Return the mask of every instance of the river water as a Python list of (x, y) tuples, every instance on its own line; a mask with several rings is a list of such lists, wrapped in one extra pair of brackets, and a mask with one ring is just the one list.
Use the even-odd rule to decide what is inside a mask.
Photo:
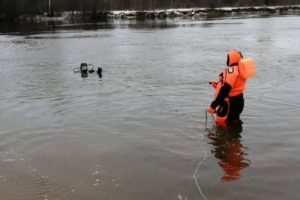
[[(141, 23), (132, 21), (103, 24), (77, 24), (40, 27), (36, 25), (28, 26), (2, 25), (0, 39), (0, 90), (0, 198), (6, 200), (97, 200), (145, 200), (162, 199), (166, 200), (231, 199), (299, 199), (300, 135), (299, 77), (300, 73), (300, 16), (283, 16), (281, 17), (237, 19), (221, 19), (202, 21), (181, 20)], [(212, 100), (214, 92), (207, 82), (215, 79), (225, 66), (227, 51), (234, 48), (241, 50), (245, 57), (254, 57), (257, 69), (257, 75), (248, 81), (245, 96), (245, 108), (242, 114), (243, 125), (225, 128), (215, 126), (210, 114), (206, 119), (205, 110)], [(104, 69), (102, 79), (93, 73), (84, 78), (73, 71), (82, 61)]]

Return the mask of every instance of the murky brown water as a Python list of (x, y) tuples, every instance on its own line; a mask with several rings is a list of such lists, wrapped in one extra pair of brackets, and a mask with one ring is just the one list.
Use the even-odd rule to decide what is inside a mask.
[[(300, 195), (299, 186), (300, 122), (299, 90), (300, 78), (300, 17), (275, 17), (273, 18), (229, 19), (206, 21), (175, 21), (138, 25), (133, 22), (107, 25), (94, 25), (86, 30), (76, 26), (61, 26), (54, 31), (36, 32), (17, 32), (18, 28), (13, 29), (14, 34), (5, 32), (0, 37), (0, 89), (0, 200), (50, 200), (79, 199), (131, 200), (176, 199), (182, 200), (201, 199), (298, 199)], [(224, 129), (214, 126), (210, 115), (205, 125), (205, 109), (212, 99), (213, 91), (207, 83), (216, 77), (225, 65), (225, 52), (233, 48), (241, 50), (246, 57), (254, 57), (257, 67), (257, 75), (249, 81), (245, 95), (246, 105), (242, 116), (243, 126)], [(94, 73), (83, 79), (73, 71), (83, 61), (103, 68), (103, 75), (101, 79)]]

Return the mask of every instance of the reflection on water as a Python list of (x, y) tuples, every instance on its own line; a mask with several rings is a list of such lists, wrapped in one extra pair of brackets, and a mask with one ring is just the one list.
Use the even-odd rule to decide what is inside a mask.
[(242, 170), (250, 166), (250, 160), (246, 158), (248, 154), (247, 153), (247, 149), (242, 143), (241, 132), (242, 134), (242, 124), (233, 124), (225, 126), (217, 126), (213, 129), (207, 129), (207, 136), (210, 140), (210, 144), (213, 146), (212, 153), (218, 160), (218, 163), (223, 170), (224, 174), (221, 179), (221, 180), (225, 182), (234, 181), (240, 179)]
[(88, 77), (88, 73), (81, 73), (81, 77), (83, 78), (87, 78)]

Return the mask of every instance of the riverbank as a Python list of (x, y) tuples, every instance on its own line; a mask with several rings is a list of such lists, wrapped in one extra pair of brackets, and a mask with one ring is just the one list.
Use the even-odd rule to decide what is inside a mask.
[[(67, 11), (59, 13), (56, 13), (54, 17), (48, 17), (46, 13), (37, 15), (21, 15), (10, 20), (17, 22), (34, 22), (57, 21), (61, 21), (70, 22), (84, 20), (100, 21), (104, 21), (110, 19), (123, 19), (127, 20), (134, 19), (141, 20), (146, 19), (150, 19), (181, 18), (213, 18), (217, 17), (254, 16), (282, 15), (300, 15), (300, 5), (292, 5), (290, 6), (268, 6), (246, 7), (232, 7), (210, 8), (179, 8), (175, 9), (153, 10), (145, 10), (141, 11), (135, 10), (104, 11), (85, 12), (73, 11)], [(4, 21), (8, 20), (5, 15), (0, 16), (0, 21)]]
[(267, 6), (261, 7), (233, 7), (211, 8), (193, 8), (171, 9), (163, 10), (141, 11), (113, 11), (108, 13), (107, 16), (109, 18), (134, 19), (145, 18), (161, 18), (186, 17), (202, 18), (209, 17), (207, 18), (214, 17), (230, 16), (251, 15), (269, 15), (273, 14), (284, 15), (288, 14), (291, 15), (300, 15), (300, 5), (296, 5), (294, 6), (273, 6), (265, 7)]

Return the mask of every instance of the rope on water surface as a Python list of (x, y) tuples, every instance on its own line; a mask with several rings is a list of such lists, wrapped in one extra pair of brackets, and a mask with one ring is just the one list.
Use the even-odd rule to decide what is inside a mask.
[[(204, 137), (203, 135), (202, 138), (200, 138), (199, 142), (201, 146), (202, 150), (202, 151), (204, 155), (197, 165), (193, 173), (193, 178), (199, 193), (203, 200), (207, 200), (207, 198), (203, 192), (197, 178), (197, 174), (201, 166), (204, 162), (208, 156), (207, 153), (206, 149), (205, 148), (202, 144), (202, 139), (203, 141)], [(205, 128), (207, 125), (208, 117), (208, 113), (206, 109), (205, 111)], [(212, 118), (214, 119), (214, 117), (212, 114)]]
[[(208, 200), (205, 194), (204, 194), (198, 181), (197, 174), (198, 173), (200, 168), (208, 156), (207, 152), (205, 148), (202, 144), (202, 140), (204, 139), (204, 135), (200, 138), (199, 142), (201, 146), (203, 154), (203, 156), (202, 158), (197, 165), (194, 171), (192, 176), (195, 183), (197, 189), (200, 195), (203, 200)], [(207, 131), (208, 114), (207, 110), (205, 110), (205, 128)], [(179, 200), (183, 200), (183, 197), (179, 194), (178, 193), (178, 198)], [(214, 117), (212, 113), (211, 117), (212, 116), (213, 121), (214, 121)], [(184, 196), (184, 200), (187, 200), (186, 196), (185, 198)]]
[(200, 140), (201, 147), (204, 154), (203, 158), (200, 160), (195, 169), (193, 173), (193, 178), (194, 180), (199, 193), (201, 195), (202, 199), (207, 200), (207, 198), (203, 192), (197, 178), (197, 176), (196, 176), (201, 166), (206, 159), (207, 157), (207, 152), (203, 145), (202, 144), (202, 139), (204, 139), (204, 138), (203, 136)]

